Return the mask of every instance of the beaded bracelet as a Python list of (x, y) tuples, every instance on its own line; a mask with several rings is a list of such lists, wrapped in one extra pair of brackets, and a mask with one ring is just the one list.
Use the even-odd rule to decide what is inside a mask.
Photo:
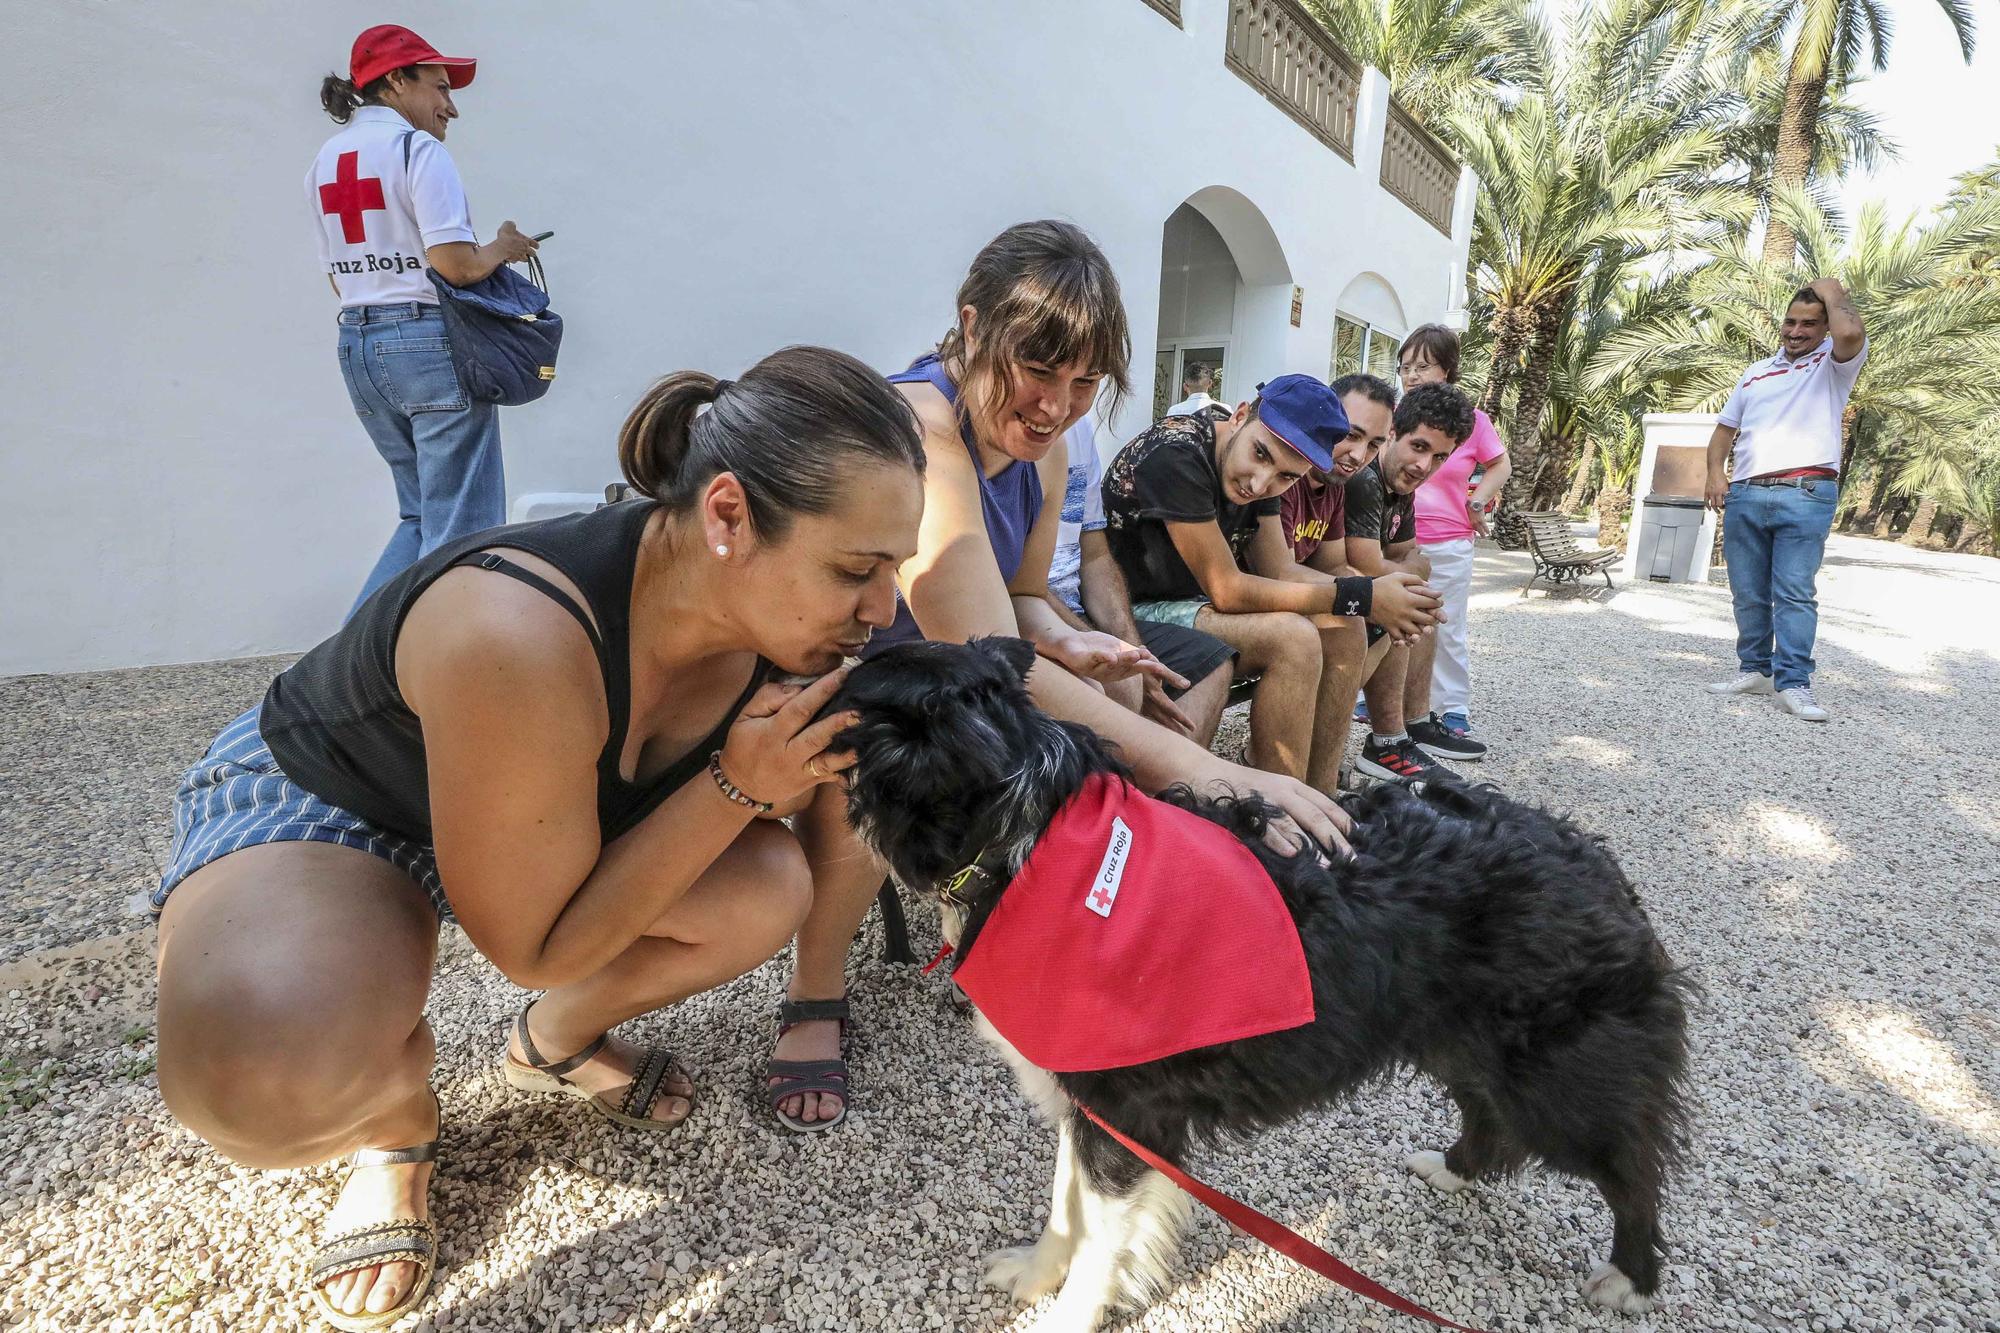
[(728, 779), (724, 773), (720, 761), (721, 751), (711, 752), (708, 769), (716, 785), (723, 795), (732, 802), (762, 814), (769, 814), (775, 808), (772, 803), (760, 801), (750, 796)]

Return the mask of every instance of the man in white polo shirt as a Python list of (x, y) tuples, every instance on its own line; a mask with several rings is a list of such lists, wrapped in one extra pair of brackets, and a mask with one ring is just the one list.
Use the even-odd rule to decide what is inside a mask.
[[(1815, 581), (1837, 502), (1843, 413), (1867, 355), (1866, 330), (1841, 282), (1824, 276), (1796, 293), (1786, 311), (1779, 353), (1747, 368), (1721, 414), (1707, 449), (1706, 502), (1724, 514), (1724, 546), (1738, 630), (1739, 675), (1709, 688), (1723, 694), (1777, 693), (1780, 704), (1802, 720), (1824, 722), (1829, 715), (1810, 690), (1817, 619)], [(1724, 460), (1734, 446), (1733, 479), (1725, 481)]]

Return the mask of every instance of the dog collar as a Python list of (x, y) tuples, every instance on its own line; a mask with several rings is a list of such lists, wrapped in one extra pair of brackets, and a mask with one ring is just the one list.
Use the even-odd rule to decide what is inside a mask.
[(971, 862), (954, 872), (938, 889), (938, 895), (942, 901), (961, 908), (971, 907), (967, 892), (985, 891), (1005, 882), (1001, 871), (994, 864), (997, 859), (993, 848), (989, 847), (980, 852)]

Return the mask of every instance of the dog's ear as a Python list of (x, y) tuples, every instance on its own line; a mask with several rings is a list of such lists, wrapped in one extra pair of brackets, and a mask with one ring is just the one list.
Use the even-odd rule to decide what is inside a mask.
[(1020, 638), (1001, 636), (988, 636), (970, 641), (969, 646), (1009, 668), (1017, 680), (1025, 685), (1028, 674), (1035, 664), (1036, 652), (1032, 644)]

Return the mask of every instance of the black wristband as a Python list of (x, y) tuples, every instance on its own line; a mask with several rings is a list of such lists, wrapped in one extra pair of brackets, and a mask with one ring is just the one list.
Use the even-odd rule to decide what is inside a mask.
[(1330, 612), (1337, 616), (1367, 619), (1372, 611), (1373, 580), (1364, 576), (1346, 576), (1335, 579), (1335, 600)]

